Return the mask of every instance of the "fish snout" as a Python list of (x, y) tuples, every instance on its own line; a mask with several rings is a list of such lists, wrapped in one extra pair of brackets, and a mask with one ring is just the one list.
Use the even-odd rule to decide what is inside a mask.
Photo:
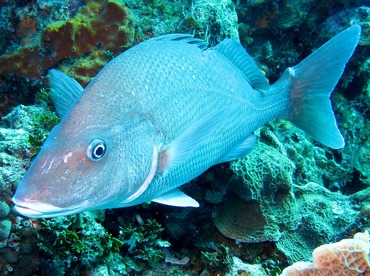
[(26, 198), (22, 199), (16, 193), (12, 199), (15, 205), (14, 207), (17, 212), (22, 215), (27, 217), (34, 218), (48, 218), (52, 217), (68, 215), (72, 214), (77, 213), (84, 210), (87, 205), (87, 200), (78, 205), (72, 206), (68, 208), (63, 207), (63, 208), (35, 200), (31, 200)]

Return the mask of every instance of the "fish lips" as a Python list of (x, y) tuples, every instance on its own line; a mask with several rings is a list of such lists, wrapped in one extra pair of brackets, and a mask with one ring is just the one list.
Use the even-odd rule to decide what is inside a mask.
[(15, 196), (11, 199), (15, 204), (14, 209), (20, 214), (27, 217), (34, 218), (49, 218), (53, 217), (69, 215), (83, 211), (88, 201), (85, 201), (81, 204), (65, 208), (63, 208), (44, 203), (38, 202), (23, 202), (19, 200)]

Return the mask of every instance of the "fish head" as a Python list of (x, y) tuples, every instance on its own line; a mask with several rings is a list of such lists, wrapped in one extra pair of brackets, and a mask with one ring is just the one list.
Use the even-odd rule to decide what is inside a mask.
[(87, 210), (123, 207), (141, 195), (149, 184), (155, 173), (157, 164), (157, 153), (154, 141), (155, 137), (152, 125), (146, 120), (137, 121), (133, 123), (128, 124), (109, 124), (90, 125), (84, 128), (73, 126), (70, 122), (57, 125), (50, 133), (38, 155), (21, 181), (13, 198), (16, 210), (22, 215), (35, 218), (42, 217), (52, 217), (77, 213)]

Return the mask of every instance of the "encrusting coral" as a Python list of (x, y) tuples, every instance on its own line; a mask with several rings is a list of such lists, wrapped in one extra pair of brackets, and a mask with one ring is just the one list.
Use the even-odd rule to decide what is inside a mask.
[(298, 262), (284, 269), (281, 276), (307, 276), (311, 275), (324, 276), (354, 276), (361, 275), (370, 276), (369, 258), (369, 251), (370, 247), (369, 240), (369, 234), (367, 230), (363, 233), (358, 233), (354, 235), (353, 239), (344, 239), (336, 243), (322, 245), (315, 249), (312, 254), (313, 256), (313, 263), (307, 262)]

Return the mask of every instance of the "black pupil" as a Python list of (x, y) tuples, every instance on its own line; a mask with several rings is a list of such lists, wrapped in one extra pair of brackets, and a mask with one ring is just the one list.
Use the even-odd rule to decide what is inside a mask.
[(103, 157), (102, 156), (104, 153), (104, 146), (100, 144), (99, 144), (95, 147), (94, 152), (94, 157), (97, 158)]

